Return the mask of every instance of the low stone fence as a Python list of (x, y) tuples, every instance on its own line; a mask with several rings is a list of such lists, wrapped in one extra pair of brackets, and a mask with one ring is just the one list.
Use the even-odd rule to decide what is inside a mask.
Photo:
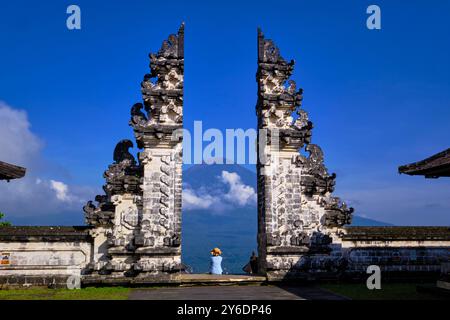
[[(450, 259), (450, 227), (345, 227), (342, 236), (331, 243), (331, 252), (313, 253), (306, 252), (300, 259), (292, 262), (295, 267), (288, 277), (314, 279), (334, 279), (338, 278), (351, 279), (367, 278), (366, 268), (371, 265), (378, 265), (382, 272), (383, 279), (407, 278), (416, 280), (421, 278), (438, 279), (443, 269), (447, 270)], [(92, 228), (88, 227), (0, 227), (0, 287), (55, 286), (55, 287), (66, 286), (69, 276), (81, 277), (81, 281), (92, 278), (99, 279), (99, 275), (89, 275), (89, 269), (99, 258), (104, 241), (97, 243), (91, 236)], [(100, 277), (112, 283), (116, 280), (111, 275), (105, 274)]]
[(346, 274), (365, 274), (369, 265), (378, 265), (385, 276), (394, 278), (413, 277), (438, 277), (441, 272), (442, 264), (450, 261), (450, 227), (346, 227), (338, 251), (347, 261)]
[(340, 236), (333, 240), (329, 251), (321, 252), (308, 251), (299, 259), (292, 258), (289, 272), (283, 278), (275, 280), (293, 280), (297, 279), (320, 280), (359, 280), (368, 278), (367, 270), (369, 266), (375, 265), (380, 268), (383, 279), (399, 280), (403, 279), (426, 280), (437, 280), (441, 275), (443, 266), (450, 261), (450, 227), (398, 227), (346, 227), (339, 232)]
[(72, 275), (79, 276), (83, 270), (92, 259), (92, 240), (89, 234), (89, 228), (85, 227), (0, 227), (0, 287), (59, 286), (65, 285), (68, 277)]

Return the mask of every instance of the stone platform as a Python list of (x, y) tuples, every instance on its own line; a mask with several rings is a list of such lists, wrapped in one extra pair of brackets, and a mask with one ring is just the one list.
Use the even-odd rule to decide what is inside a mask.
[(230, 284), (260, 284), (266, 281), (266, 277), (262, 276), (242, 275), (222, 275), (200, 274), (181, 274), (180, 279), (181, 285), (197, 285), (201, 284), (206, 285), (212, 285), (219, 284), (223, 285)]
[(122, 277), (100, 276), (96, 275), (92, 276), (83, 276), (82, 283), (84, 286), (95, 285), (109, 285), (132, 286), (142, 286), (159, 284), (166, 285), (184, 286), (209, 285), (234, 285), (257, 284), (261, 284), (266, 282), (267, 278), (263, 276), (243, 275), (222, 275), (200, 274), (174, 274), (169, 277), (162, 278), (160, 277), (152, 278), (154, 277)]
[(261, 285), (233, 286), (219, 286), (175, 287), (139, 289), (134, 289), (129, 296), (129, 300), (348, 300), (347, 298), (329, 292), (314, 286), (283, 286)]

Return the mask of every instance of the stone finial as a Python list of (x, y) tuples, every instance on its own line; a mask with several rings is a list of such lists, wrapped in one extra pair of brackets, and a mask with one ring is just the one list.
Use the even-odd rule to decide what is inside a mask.
[(183, 97), (184, 75), (184, 23), (182, 23), (177, 34), (173, 34), (169, 35), (168, 39), (164, 40), (158, 52), (149, 54), (150, 60), (150, 73), (146, 74), (141, 84), (141, 88), (143, 104), (139, 103), (134, 104), (131, 109), (131, 118), (129, 123), (133, 128), (138, 145), (141, 149), (146, 145), (150, 145), (159, 144), (162, 140), (170, 144), (170, 137), (173, 131), (182, 126), (183, 118)]
[(258, 28), (258, 70), (256, 75), (258, 86), (258, 100), (256, 110), (260, 120), (259, 125), (260, 128), (277, 128), (281, 129), (296, 128), (300, 131), (303, 130), (306, 132), (312, 128), (312, 124), (306, 120), (308, 122), (302, 128), (293, 115), (296, 112), (298, 119), (302, 115), (300, 109), (303, 97), (303, 91), (301, 88), (297, 89), (296, 81), (289, 79), (294, 69), (294, 61), (287, 63), (280, 53), (280, 51), (273, 41), (269, 39), (265, 39), (263, 33)]

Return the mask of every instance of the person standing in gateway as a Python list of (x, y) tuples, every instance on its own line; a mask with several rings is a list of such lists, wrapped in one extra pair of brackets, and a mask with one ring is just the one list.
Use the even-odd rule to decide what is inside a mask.
[(215, 248), (210, 251), (210, 252), (212, 256), (211, 258), (210, 267), (210, 274), (212, 274), (221, 275), (223, 272), (221, 265), (222, 259), (221, 255), (222, 253), (220, 249), (219, 248)]

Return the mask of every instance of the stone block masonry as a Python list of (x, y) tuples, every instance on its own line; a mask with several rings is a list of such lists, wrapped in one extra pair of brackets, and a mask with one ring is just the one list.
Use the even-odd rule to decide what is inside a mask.
[(0, 288), (5, 287), (52, 286), (66, 286), (67, 278), (73, 275), (80, 276), (89, 264), (92, 258), (93, 240), (89, 234), (89, 227), (0, 227)]
[(346, 273), (353, 276), (365, 274), (368, 265), (378, 265), (384, 275), (393, 278), (411, 277), (414, 273), (417, 277), (438, 277), (441, 272), (442, 265), (450, 261), (450, 227), (346, 227), (340, 240), (335, 243), (337, 247), (337, 255), (347, 260)]

